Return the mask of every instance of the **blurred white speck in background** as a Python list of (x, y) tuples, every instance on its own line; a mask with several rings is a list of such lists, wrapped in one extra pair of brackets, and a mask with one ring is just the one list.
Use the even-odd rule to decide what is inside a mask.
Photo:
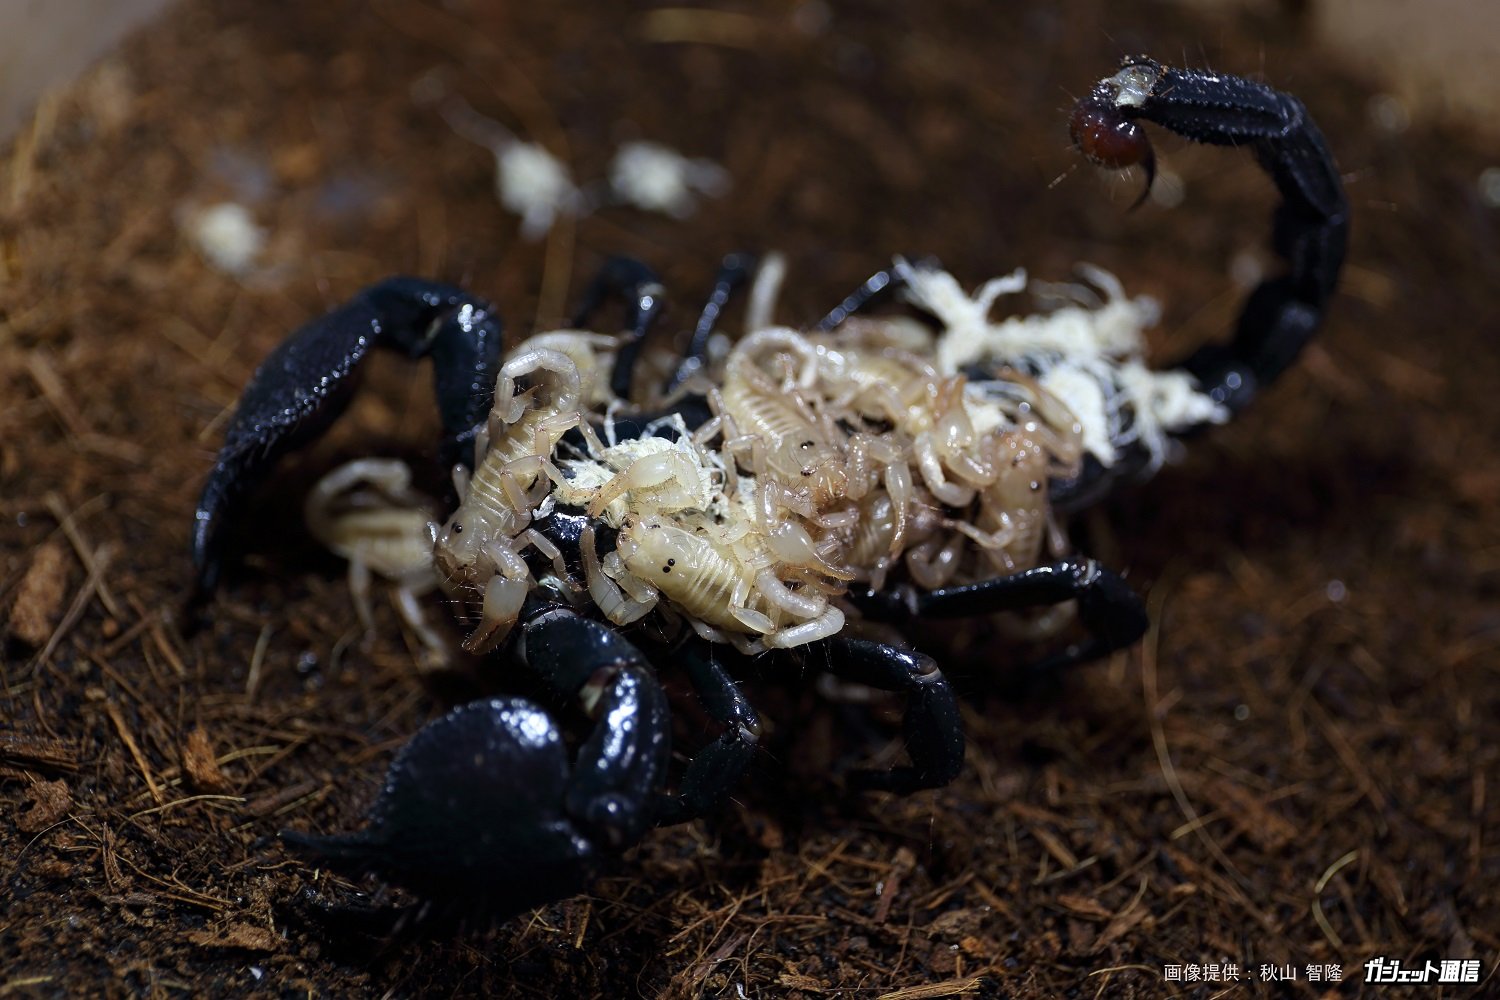
[(1367, 103), (1366, 112), (1371, 125), (1375, 130), (1390, 135), (1398, 135), (1405, 132), (1410, 126), (1410, 114), (1404, 102), (1393, 94), (1381, 93), (1371, 97)]
[(1156, 175), (1150, 194), (1151, 201), (1157, 206), (1168, 209), (1178, 207), (1185, 199), (1185, 183), (1181, 175), (1167, 167), (1162, 167)]
[(518, 141), (511, 137), (510, 141), (490, 146), (496, 158), (496, 182), (498, 196), (504, 208), (522, 217), (521, 233), (528, 239), (537, 239), (545, 235), (560, 215), (579, 215), (584, 204), (566, 166), (540, 145)]
[(1500, 167), (1492, 166), (1483, 170), (1480, 174), (1477, 185), (1481, 201), (1487, 208), (1500, 208)]
[(190, 209), (184, 216), (184, 229), (201, 254), (218, 270), (241, 277), (251, 270), (266, 244), (267, 231), (256, 223), (246, 207), (235, 202), (222, 202), (203, 208)]
[(1246, 250), (1235, 255), (1231, 260), (1229, 270), (1231, 280), (1238, 289), (1245, 290), (1253, 289), (1265, 279), (1266, 268), (1263, 260), (1257, 252)]
[(663, 145), (644, 141), (623, 144), (612, 161), (609, 170), (609, 185), (617, 199), (645, 210), (661, 212), (676, 218), (685, 218), (693, 212), (698, 194), (719, 198), (730, 189), (730, 175), (722, 166), (705, 159), (691, 159)]
[(496, 170), (495, 180), (497, 196), (503, 207), (521, 218), (521, 235), (535, 241), (545, 236), (559, 216), (587, 215), (588, 206), (564, 162), (540, 144), (523, 141), (502, 124), (479, 113), (462, 97), (448, 92), (446, 84), (438, 74), (430, 73), (415, 81), (411, 89), (413, 100), (420, 105), (435, 105), (438, 112), (456, 134), (490, 151), (495, 158)]

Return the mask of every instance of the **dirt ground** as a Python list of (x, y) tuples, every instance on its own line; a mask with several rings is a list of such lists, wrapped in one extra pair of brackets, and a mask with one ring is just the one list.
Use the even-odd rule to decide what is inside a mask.
[[(923, 5), (807, 2), (639, 13), (626, 4), (262, 4), (190, 2), (44, 111), (8, 154), (0, 194), (0, 608), (11, 608), (0, 685), (0, 995), (1003, 996), (1397, 996), (1364, 980), (1367, 960), (1480, 959), (1491, 990), (1500, 946), (1500, 351), (1496, 351), (1500, 218), (1478, 182), (1500, 145), (1463, 129), (1371, 114), (1371, 92), (1278, 15), (1216, 20), (1137, 0)], [(1090, 260), (1165, 303), (1154, 354), (1168, 360), (1230, 328), (1240, 297), (1231, 276), (1264, 256), (1273, 192), (1247, 155), (1158, 138), (1184, 200), (1126, 211), (1139, 182), (1078, 167), (1064, 127), (1071, 100), (1135, 51), (1263, 77), (1302, 96), (1338, 153), (1354, 211), (1353, 246), (1323, 337), (1237, 424), (1194, 441), (1185, 459), (1082, 519), (1077, 537), (1147, 594), (1156, 627), (1139, 648), (1020, 696), (996, 679), (1035, 650), (978, 631), (935, 650), (965, 696), (969, 761), (952, 787), (903, 799), (842, 793), (838, 771), (891, 748), (891, 710), (831, 704), (798, 678), (749, 678), (770, 731), (751, 778), (721, 817), (655, 833), (588, 893), (496, 928), (383, 940), (325, 926), (308, 893), (346, 900), (353, 888), (286, 855), (278, 829), (346, 830), (359, 821), (396, 746), (447, 705), (514, 682), (483, 663), (443, 684), (418, 678), (411, 641), (383, 599), (374, 646), (364, 652), (342, 570), (296, 524), (301, 492), (337, 459), (376, 451), (430, 460), (435, 431), (425, 373), (382, 361), (334, 436), (287, 466), (240, 532), (246, 553), (198, 632), (183, 628), (192, 509), (240, 386), (284, 334), (376, 278), (401, 271), (461, 282), (501, 303), (514, 331), (558, 321), (606, 254), (630, 253), (666, 275), (685, 329), (725, 251), (782, 249), (792, 262), (781, 314), (812, 321), (894, 253), (933, 254), (970, 285), (1020, 265), (1055, 280)], [(621, 141), (643, 137), (723, 164), (734, 188), (683, 220), (610, 206), (529, 243), (494, 195), (493, 160), (418, 98), (442, 87), (596, 179)], [(247, 206), (269, 239), (255, 267), (238, 279), (209, 266), (183, 233), (192, 211), (229, 198)], [(1238, 965), (1240, 982), (1167, 982), (1167, 965)], [(712, 736), (683, 709), (682, 744)], [(1296, 981), (1262, 983), (1260, 966), (1293, 967)]]

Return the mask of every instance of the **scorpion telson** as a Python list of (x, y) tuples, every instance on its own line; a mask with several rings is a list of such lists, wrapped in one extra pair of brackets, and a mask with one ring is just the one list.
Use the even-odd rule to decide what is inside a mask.
[(1153, 62), (1139, 63), (1127, 61), (1118, 74), (1098, 83), (1091, 93), (1076, 104), (1070, 119), (1070, 134), (1075, 146), (1095, 165), (1120, 169), (1137, 165), (1142, 166), (1146, 182), (1141, 194), (1132, 207), (1139, 207), (1150, 193), (1156, 174), (1154, 150), (1143, 128), (1124, 112), (1124, 108), (1136, 108), (1142, 105), (1159, 76), (1159, 68)]
[[(1142, 602), (1117, 574), (1068, 545), (1066, 515), (1102, 497), (1118, 479), (1154, 470), (1176, 438), (1228, 419), (1287, 367), (1317, 329), (1338, 277), (1347, 235), (1347, 207), (1333, 159), (1299, 101), (1256, 82), (1131, 59), (1081, 101), (1070, 125), (1080, 151), (1105, 166), (1155, 166), (1141, 122), (1155, 122), (1200, 143), (1249, 145), (1280, 191), (1273, 246), (1289, 267), (1253, 291), (1233, 336), (1159, 372), (1144, 365), (1141, 329), (1156, 318), (1152, 302), (1129, 298), (1112, 275), (1085, 269), (1086, 284), (1049, 287), (1050, 311), (992, 321), (996, 300), (1034, 288), (1019, 271), (969, 293), (938, 267), (896, 259), (806, 331), (771, 322), (780, 261), (727, 256), (685, 352), (663, 365), (642, 364), (664, 306), (662, 283), (645, 264), (617, 257), (587, 289), (573, 329), (544, 332), (500, 349), (500, 321), (487, 303), (459, 289), (412, 278), (390, 278), (293, 334), (253, 375), (200, 500), (193, 539), (200, 600), (213, 593), (224, 555), (221, 531), (285, 453), (319, 433), (347, 401), (355, 372), (372, 346), (433, 358), (446, 462), (459, 503), (432, 531), (432, 567), (473, 626), (465, 645), (531, 672), (551, 694), (553, 710), (580, 701), (593, 726), (571, 753), (553, 712), (513, 696), (462, 705), (424, 728), (396, 757), (365, 830), (343, 836), (282, 835), (299, 852), (346, 873), (373, 873), (429, 898), (500, 917), (572, 893), (655, 824), (685, 821), (720, 805), (750, 763), (762, 727), (733, 674), (745, 658), (762, 656), (903, 695), (908, 762), (887, 770), (854, 772), (851, 786), (904, 793), (948, 783), (960, 771), (965, 747), (956, 699), (933, 658), (892, 641), (901, 622), (1074, 606), (1082, 637), (1026, 669), (1048, 671), (1089, 661), (1134, 644), (1148, 625)], [(656, 676), (662, 667), (686, 678), (721, 734), (670, 775), (670, 710)], [(424, 569), (407, 545), (378, 548), (364, 531), (416, 532), (393, 511), (329, 509), (321, 532), (343, 551)], [(749, 280), (751, 327), (731, 343), (717, 329), (725, 302)], [(581, 329), (608, 298), (625, 302), (619, 336)], [(882, 295), (897, 295), (931, 322), (865, 312)], [(1048, 614), (1028, 625), (1055, 629), (1064, 616)]]

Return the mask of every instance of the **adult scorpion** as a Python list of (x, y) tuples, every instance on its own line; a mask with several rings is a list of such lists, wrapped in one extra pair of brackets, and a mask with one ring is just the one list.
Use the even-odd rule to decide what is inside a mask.
[[(995, 324), (986, 317), (995, 298), (1026, 287), (1022, 276), (993, 280), (971, 299), (942, 270), (896, 260), (805, 332), (770, 323), (777, 269), (756, 273), (747, 335), (723, 352), (714, 335), (725, 302), (755, 271), (749, 257), (727, 257), (689, 343), (662, 383), (645, 384), (642, 347), (663, 309), (664, 288), (646, 265), (612, 259), (586, 293), (573, 330), (540, 334), (504, 351), (501, 321), (491, 304), (458, 287), (406, 276), (382, 281), (295, 333), (269, 356), (249, 382), (197, 507), (193, 543), (199, 603), (213, 594), (225, 557), (224, 530), (282, 456), (318, 435), (348, 402), (362, 361), (377, 346), (432, 359), (442, 428), (441, 459), (452, 470), (459, 506), (431, 531), (440, 583), (476, 620), (466, 645), (532, 671), (562, 704), (581, 697), (594, 727), (572, 752), (548, 709), (514, 696), (463, 704), (423, 728), (397, 755), (365, 829), (341, 836), (284, 832), (288, 845), (340, 871), (373, 873), (431, 899), (457, 900), (502, 917), (579, 891), (607, 858), (636, 843), (653, 825), (686, 821), (718, 806), (754, 755), (761, 724), (728, 667), (742, 657), (776, 657), (904, 696), (907, 764), (850, 775), (852, 786), (904, 794), (949, 783), (961, 769), (965, 744), (954, 694), (933, 658), (888, 639), (906, 620), (965, 617), (1075, 602), (1084, 637), (1033, 666), (1044, 671), (1090, 661), (1135, 643), (1148, 625), (1142, 602), (1117, 573), (1068, 549), (1061, 524), (1121, 480), (1155, 468), (1169, 439), (1230, 418), (1287, 368), (1319, 327), (1344, 257), (1348, 212), (1340, 178), (1323, 138), (1298, 99), (1249, 80), (1134, 58), (1094, 87), (1072, 114), (1072, 137), (1083, 155), (1105, 166), (1143, 165), (1149, 191), (1155, 162), (1141, 122), (1155, 123), (1198, 143), (1248, 146), (1279, 190), (1272, 245), (1287, 267), (1254, 289), (1228, 342), (1202, 347), (1170, 372), (1150, 372), (1140, 361), (1139, 327), (1149, 316), (1105, 274), (1092, 277), (1104, 300), (1077, 300), (1050, 314)], [(723, 734), (693, 755), (668, 795), (670, 714), (656, 667), (685, 675)], [(869, 300), (896, 290), (941, 329), (865, 315)], [(626, 302), (621, 336), (581, 332), (589, 315), (611, 296)]]

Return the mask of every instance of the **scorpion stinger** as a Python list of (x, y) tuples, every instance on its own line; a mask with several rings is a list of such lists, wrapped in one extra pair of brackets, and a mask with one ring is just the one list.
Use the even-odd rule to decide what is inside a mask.
[(215, 590), (222, 569), (223, 527), (282, 457), (315, 438), (348, 406), (358, 372), (371, 347), (390, 347), (415, 358), (431, 356), (443, 434), (441, 453), (445, 463), (473, 464), (473, 442), (491, 409), (502, 338), (502, 322), (489, 303), (456, 287), (409, 277), (393, 277), (361, 291), (354, 299), (300, 329), (277, 347), (257, 369), (245, 390), (195, 511), (192, 547), (197, 576), (192, 605), (202, 604)]

